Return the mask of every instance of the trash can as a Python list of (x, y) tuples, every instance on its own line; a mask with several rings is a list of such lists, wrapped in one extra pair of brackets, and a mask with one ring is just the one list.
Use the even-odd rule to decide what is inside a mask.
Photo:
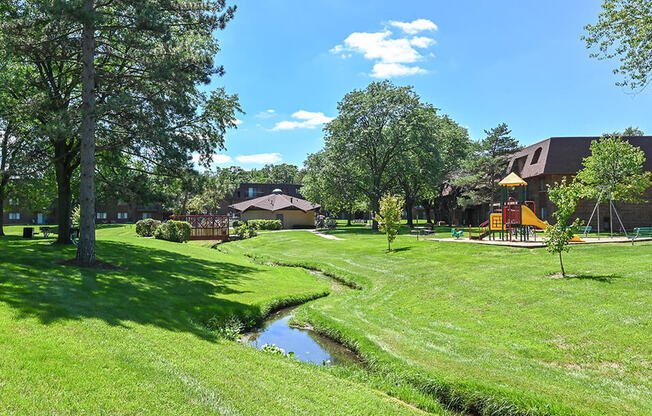
[(23, 230), (23, 238), (28, 239), (34, 238), (33, 237), (33, 227), (24, 227)]

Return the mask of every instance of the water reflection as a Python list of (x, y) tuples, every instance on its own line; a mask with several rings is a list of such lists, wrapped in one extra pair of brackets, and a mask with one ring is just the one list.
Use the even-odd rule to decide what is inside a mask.
[(342, 345), (316, 333), (310, 330), (290, 327), (288, 322), (293, 316), (293, 308), (288, 308), (271, 315), (259, 330), (249, 334), (245, 337), (245, 341), (259, 349), (266, 344), (273, 344), (285, 350), (286, 353), (293, 352), (296, 359), (317, 364), (328, 364), (347, 365), (360, 364), (359, 358), (351, 351)]

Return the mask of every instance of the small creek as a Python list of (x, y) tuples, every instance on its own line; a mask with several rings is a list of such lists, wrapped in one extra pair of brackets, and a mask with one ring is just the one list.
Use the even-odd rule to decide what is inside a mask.
[(242, 341), (261, 350), (264, 344), (273, 344), (285, 350), (286, 353), (293, 352), (296, 359), (321, 365), (355, 365), (361, 363), (359, 357), (352, 351), (340, 344), (309, 329), (291, 327), (288, 322), (294, 315), (294, 307), (283, 309), (272, 314), (265, 320), (261, 328), (244, 336)]

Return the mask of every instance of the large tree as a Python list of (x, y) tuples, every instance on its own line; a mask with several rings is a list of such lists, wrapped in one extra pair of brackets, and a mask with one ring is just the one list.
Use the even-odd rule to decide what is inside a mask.
[(305, 169), (305, 174), (303, 178), (301, 191), (302, 195), (309, 200), (320, 204), (324, 210), (334, 213), (339, 213), (343, 212), (347, 214), (348, 224), (350, 225), (353, 214), (357, 209), (363, 209), (367, 206), (356, 185), (354, 176), (349, 175), (351, 169), (343, 168), (336, 155), (328, 155), (326, 149), (310, 155), (304, 163)]
[(465, 189), (459, 199), (461, 205), (487, 205), (496, 200), (497, 194), (497, 184), (502, 179), (508, 164), (510, 155), (517, 151), (520, 147), (517, 140), (511, 136), (511, 131), (505, 123), (501, 123), (496, 127), (485, 131), (486, 137), (481, 141), (475, 144), (474, 149), (463, 165), (463, 172), (454, 184)]
[(631, 202), (642, 202), (641, 196), (652, 184), (650, 180), (652, 173), (644, 171), (643, 167), (646, 159), (644, 150), (632, 145), (617, 135), (608, 135), (591, 143), (591, 155), (583, 160), (583, 167), (578, 173), (575, 180), (582, 185), (582, 196), (592, 199), (598, 199), (602, 195), (603, 200), (610, 199), (614, 201)]
[(621, 64), (619, 68), (614, 69), (614, 73), (622, 75), (623, 79), (616, 84), (620, 86), (627, 86), (634, 90), (643, 88), (649, 83), (652, 70), (652, 0), (604, 0), (597, 23), (585, 26), (587, 33), (583, 38), (586, 42), (587, 48), (594, 48), (598, 50), (590, 55), (599, 59), (607, 59), (618, 58)]
[[(393, 167), (403, 152), (409, 151), (418, 145), (414, 141), (415, 135), (405, 134), (416, 113), (422, 107), (419, 98), (411, 87), (398, 87), (387, 81), (371, 83), (366, 89), (350, 92), (338, 104), (338, 116), (325, 127), (325, 138), (327, 154), (336, 156), (343, 169), (347, 169), (347, 173), (355, 182), (356, 191), (366, 196), (372, 210), (378, 214), (380, 198), (395, 187), (397, 182), (396, 171)], [(374, 220), (374, 229), (378, 223)]]
[[(2, 33), (7, 40), (6, 49), (35, 69), (31, 85), (39, 92), (28, 98), (35, 102), (33, 115), (53, 150), (51, 158), (56, 168), (59, 192), (58, 217), (60, 242), (67, 242), (70, 210), (70, 179), (80, 163), (81, 142), (84, 137), (86, 159), (81, 201), (91, 206), (93, 161), (91, 155), (96, 154), (100, 165), (106, 159), (110, 164), (117, 153), (127, 155), (140, 171), (173, 170), (187, 166), (189, 152), (198, 152), (202, 161), (208, 161), (214, 151), (222, 147), (225, 128), (235, 127), (235, 111), (239, 109), (236, 97), (227, 95), (221, 88), (207, 95), (198, 89), (199, 84), (208, 83), (212, 75), (223, 74), (223, 68), (213, 64), (213, 56), (220, 49), (213, 32), (222, 28), (233, 15), (234, 8), (225, 6), (222, 0), (207, 1), (132, 0), (96, 1), (82, 0), (72, 1), (11, 1), (3, 17)], [(86, 248), (92, 241), (91, 208), (86, 211), (85, 231), (90, 238), (82, 238), (84, 263), (88, 263), (93, 254)], [(96, 140), (92, 139), (94, 129)]]
[[(4, 208), (11, 186), (42, 177), (45, 170), (40, 157), (43, 151), (37, 140), (32, 140), (29, 128), (30, 124), (20, 107), (20, 98), (25, 92), (25, 82), (26, 68), (2, 55), (0, 49), (0, 236), (4, 235), (3, 223), (4, 219)], [(27, 199), (28, 191), (18, 199), (16, 194), (13, 199), (21, 202)]]

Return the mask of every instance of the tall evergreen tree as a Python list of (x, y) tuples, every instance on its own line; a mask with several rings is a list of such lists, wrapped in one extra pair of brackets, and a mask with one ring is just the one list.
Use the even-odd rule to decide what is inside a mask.
[(486, 137), (474, 146), (475, 148), (463, 165), (463, 174), (455, 181), (455, 185), (465, 188), (459, 201), (461, 205), (486, 205), (497, 199), (497, 185), (504, 175), (509, 161), (509, 156), (520, 149), (518, 141), (511, 136), (511, 131), (505, 123), (501, 123), (496, 127), (485, 131)]
[[(235, 112), (239, 110), (237, 97), (228, 95), (221, 88), (207, 95), (199, 91), (198, 85), (208, 83), (212, 75), (221, 75), (224, 68), (214, 65), (213, 58), (220, 48), (213, 32), (223, 28), (233, 16), (236, 7), (226, 7), (224, 0), (203, 1), (135, 0), (96, 1), (84, 0), (68, 1), (16, 0), (4, 12), (0, 31), (7, 40), (5, 49), (35, 69), (31, 85), (39, 92), (28, 98), (34, 101), (33, 116), (53, 150), (51, 158), (56, 168), (59, 192), (58, 217), (60, 242), (67, 243), (70, 212), (70, 179), (79, 165), (83, 140), (86, 159), (82, 200), (88, 206), (93, 205), (89, 195), (93, 164), (90, 155), (96, 154), (99, 163), (113, 164), (116, 154), (127, 155), (140, 171), (175, 170), (187, 166), (190, 152), (197, 152), (206, 163), (215, 150), (221, 148), (226, 128), (235, 127)], [(89, 263), (93, 256), (85, 247), (92, 243), (89, 208), (84, 228), (89, 238), (82, 238), (79, 261)], [(96, 131), (96, 150), (92, 151), (93, 125)], [(92, 78), (92, 65), (96, 74)]]

